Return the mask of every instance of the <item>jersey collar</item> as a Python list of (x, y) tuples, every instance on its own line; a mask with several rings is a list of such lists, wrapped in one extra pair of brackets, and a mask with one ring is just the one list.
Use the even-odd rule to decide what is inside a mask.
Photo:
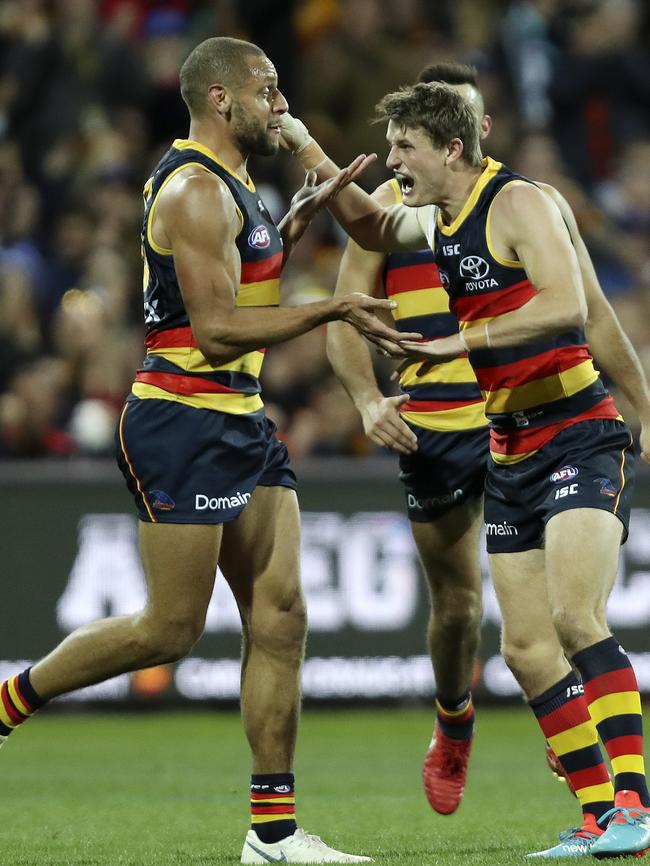
[(441, 211), (438, 209), (437, 223), (438, 230), (444, 235), (449, 236), (455, 234), (469, 215), (476, 205), (481, 194), (487, 185), (502, 167), (502, 163), (496, 161), (488, 156), (483, 159), (481, 163), (483, 170), (463, 207), (452, 223), (448, 226), (444, 224)]
[(209, 148), (199, 142), (187, 139), (177, 139), (172, 142), (172, 147), (177, 150), (186, 150), (188, 149), (198, 151), (214, 161), (238, 181), (243, 184), (252, 192), (256, 191), (255, 186), (249, 175), (245, 182)]

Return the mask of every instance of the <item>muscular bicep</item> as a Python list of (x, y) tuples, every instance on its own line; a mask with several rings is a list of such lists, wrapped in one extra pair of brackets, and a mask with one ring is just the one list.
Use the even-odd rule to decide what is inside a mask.
[(180, 179), (174, 185), (166, 199), (161, 198), (159, 209), (174, 258), (174, 264), (185, 306), (197, 341), (201, 344), (201, 334), (219, 314), (227, 314), (233, 310), (240, 276), (240, 260), (235, 241), (241, 224), (239, 215), (231, 195), (219, 179), (206, 173), (198, 173)]
[(543, 192), (532, 184), (514, 184), (503, 190), (495, 200), (491, 217), (492, 244), (498, 254), (509, 260), (515, 259), (521, 262), (529, 279), (538, 292), (547, 292), (559, 306), (578, 307), (584, 316), (584, 295), (581, 276), (577, 258), (568, 230), (557, 207)]

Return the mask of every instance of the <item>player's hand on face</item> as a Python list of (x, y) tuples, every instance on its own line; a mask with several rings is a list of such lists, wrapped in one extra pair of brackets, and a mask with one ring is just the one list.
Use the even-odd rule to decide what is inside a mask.
[(399, 411), (400, 407), (410, 399), (409, 394), (402, 394), (371, 402), (365, 406), (362, 412), (362, 417), (365, 434), (376, 444), (407, 455), (417, 450), (417, 437), (408, 425), (403, 420)]
[(400, 332), (386, 324), (379, 316), (396, 308), (396, 302), (385, 299), (379, 299), (360, 292), (353, 292), (341, 298), (344, 309), (341, 319), (352, 325), (365, 337), (371, 342), (378, 346), (382, 353), (397, 358), (404, 358), (406, 354), (401, 345), (402, 340), (417, 340), (422, 338), (421, 334)]
[(312, 140), (309, 132), (306, 126), (300, 120), (285, 111), (280, 120), (280, 130), (281, 134), (280, 141), (281, 145), (292, 153), (297, 153), (305, 147)]

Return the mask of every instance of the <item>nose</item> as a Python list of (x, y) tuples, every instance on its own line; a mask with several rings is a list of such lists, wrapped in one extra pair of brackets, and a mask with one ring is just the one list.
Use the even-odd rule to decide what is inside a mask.
[(393, 171), (397, 170), (401, 164), (401, 160), (397, 156), (394, 147), (391, 147), (388, 156), (386, 160), (386, 164), (387, 168)]
[(274, 113), (283, 114), (287, 112), (289, 107), (286, 99), (282, 93), (278, 89), (273, 105), (273, 109)]

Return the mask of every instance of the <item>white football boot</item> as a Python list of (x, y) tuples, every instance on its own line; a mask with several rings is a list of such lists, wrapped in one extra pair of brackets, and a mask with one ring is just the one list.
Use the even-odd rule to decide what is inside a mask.
[(281, 862), (305, 864), (374, 862), (371, 857), (354, 855), (342, 852), (329, 847), (317, 836), (305, 833), (304, 829), (298, 828), (292, 835), (274, 843), (266, 843), (260, 840), (254, 830), (250, 829), (247, 834), (243, 848), (241, 858), (241, 864), (264, 864)]

